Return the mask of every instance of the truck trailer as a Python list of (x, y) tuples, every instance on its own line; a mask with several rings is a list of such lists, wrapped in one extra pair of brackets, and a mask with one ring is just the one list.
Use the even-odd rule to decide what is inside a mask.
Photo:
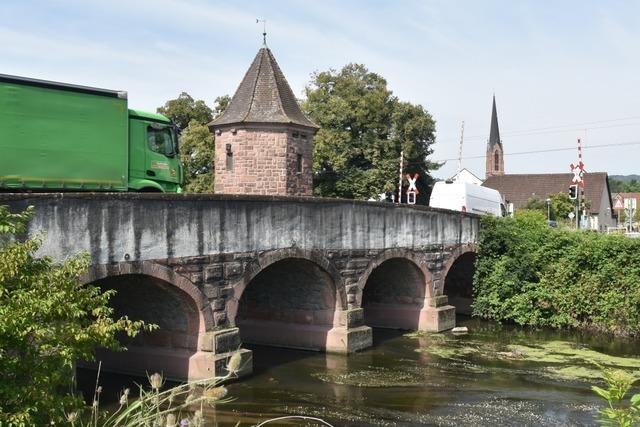
[(177, 128), (163, 115), (129, 109), (126, 92), (74, 85), (0, 74), (0, 191), (103, 191), (182, 192), (183, 173), (178, 154)]

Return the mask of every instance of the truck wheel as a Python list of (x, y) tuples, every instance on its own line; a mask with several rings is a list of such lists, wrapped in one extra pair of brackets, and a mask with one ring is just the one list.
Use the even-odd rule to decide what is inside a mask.
[(150, 187), (145, 187), (140, 189), (136, 191), (138, 192), (149, 193), (160, 193), (163, 192), (157, 189), (158, 188)]

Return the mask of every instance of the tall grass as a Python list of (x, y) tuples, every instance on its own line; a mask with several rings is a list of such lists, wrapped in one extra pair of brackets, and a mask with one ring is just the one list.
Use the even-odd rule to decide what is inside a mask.
[(102, 411), (100, 405), (100, 399), (102, 388), (99, 383), (101, 364), (99, 364), (93, 399), (86, 415), (78, 412), (72, 412), (66, 415), (67, 422), (72, 427), (171, 427), (186, 426), (205, 427), (203, 413), (204, 407), (233, 401), (227, 397), (228, 392), (223, 383), (236, 377), (241, 368), (241, 354), (237, 351), (229, 359), (226, 367), (227, 375), (189, 382), (163, 391), (165, 380), (162, 374), (156, 373), (148, 376), (149, 388), (139, 385), (137, 399), (131, 401), (130, 389), (125, 389), (121, 392), (117, 409), (112, 412)]

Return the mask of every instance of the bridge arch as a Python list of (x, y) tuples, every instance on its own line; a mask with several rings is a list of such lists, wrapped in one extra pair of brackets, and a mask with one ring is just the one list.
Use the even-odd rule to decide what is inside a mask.
[(426, 267), (423, 259), (411, 251), (399, 249), (389, 249), (380, 254), (367, 268), (358, 281), (356, 299), (359, 306), (363, 308), (364, 312), (365, 323), (370, 326), (400, 329), (418, 329), (420, 325), (420, 319), (421, 313), (425, 306), (425, 299), (432, 296), (432, 275)]
[(318, 253), (293, 248), (266, 252), (260, 255), (256, 261), (250, 264), (246, 271), (233, 287), (233, 297), (227, 303), (227, 310), (231, 324), (238, 327), (243, 342), (273, 346), (319, 350), (326, 349), (329, 332), (334, 328), (337, 313), (346, 309), (346, 296), (340, 275), (328, 260)]
[(449, 303), (456, 307), (457, 313), (470, 315), (473, 298), (473, 278), (475, 271), (475, 263), (477, 255), (475, 245), (462, 245), (454, 250), (444, 265), (442, 271), (442, 275), (441, 288), (437, 290), (438, 295), (447, 295)]
[(89, 269), (79, 280), (83, 283), (90, 283), (111, 277), (129, 275), (142, 275), (156, 278), (185, 293), (195, 305), (198, 309), (200, 318), (199, 331), (210, 331), (214, 329), (213, 311), (206, 297), (198, 287), (185, 277), (176, 273), (171, 269), (157, 263), (150, 261), (141, 261), (137, 262), (124, 262), (115, 264), (97, 265), (93, 265)]
[(126, 316), (133, 320), (140, 320), (160, 326), (157, 330), (142, 333), (133, 338), (122, 336), (121, 340), (129, 351), (123, 352), (113, 352), (102, 349), (97, 351), (96, 356), (105, 370), (140, 375), (154, 371), (163, 372), (166, 377), (180, 380), (210, 376), (206, 355), (199, 350), (203, 333), (213, 329), (213, 316), (204, 296), (189, 280), (156, 263), (145, 261), (140, 262), (93, 266), (81, 279), (84, 283), (91, 283), (100, 287), (104, 290), (113, 289), (118, 292), (109, 300), (115, 317)]

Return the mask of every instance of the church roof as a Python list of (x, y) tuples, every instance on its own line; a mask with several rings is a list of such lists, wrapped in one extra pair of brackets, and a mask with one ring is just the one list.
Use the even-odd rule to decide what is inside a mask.
[(293, 93), (284, 75), (280, 69), (271, 51), (265, 46), (260, 49), (223, 114), (209, 123), (210, 127), (233, 124), (252, 123), (293, 124), (310, 128), (317, 129), (316, 125), (307, 118), (301, 110)]
[(490, 148), (497, 144), (501, 146), (501, 142), (500, 138), (496, 107), (495, 94), (493, 97), (492, 113), (491, 120), (490, 136), (489, 139), (489, 148)]

